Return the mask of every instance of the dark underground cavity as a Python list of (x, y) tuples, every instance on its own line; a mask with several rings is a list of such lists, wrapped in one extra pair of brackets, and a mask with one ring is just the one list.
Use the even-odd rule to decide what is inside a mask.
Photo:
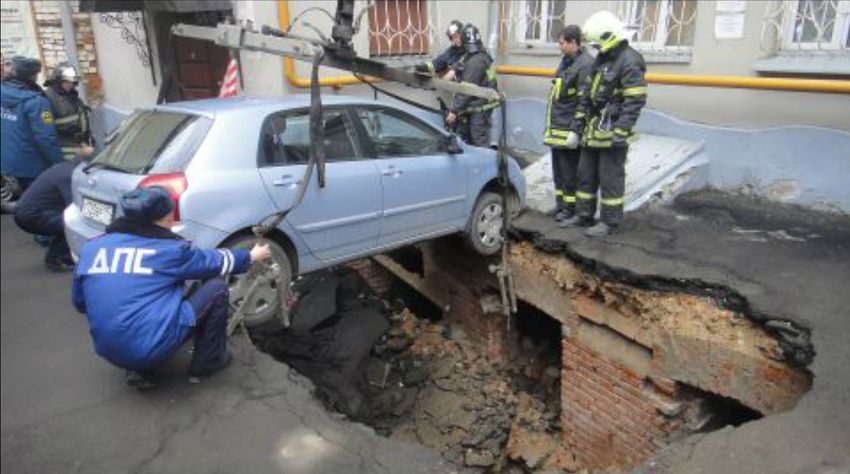
[[(512, 317), (506, 345), (508, 356), (495, 364), (483, 343), (444, 323), (442, 310), (400, 279), (394, 279), (385, 298), (377, 297), (356, 271), (345, 268), (303, 276), (294, 287), (300, 296), (291, 328), (280, 333), (253, 336), (258, 347), (312, 380), (318, 397), (330, 408), (373, 427), (379, 433), (398, 440), (420, 443), (440, 452), (444, 458), (459, 465), (491, 472), (507, 472), (512, 466), (520, 472), (536, 472), (543, 467), (526, 463), (522, 437), (531, 432), (554, 447), (562, 443), (560, 407), (562, 354), (560, 322), (520, 299), (518, 314)], [(700, 400), (694, 426), (701, 433), (731, 425), (736, 426), (759, 417), (757, 413), (735, 401), (687, 387), (690, 396)]]

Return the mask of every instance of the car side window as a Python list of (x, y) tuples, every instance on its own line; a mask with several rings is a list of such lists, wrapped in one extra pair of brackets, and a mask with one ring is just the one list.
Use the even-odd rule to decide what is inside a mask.
[[(311, 146), (310, 139), (310, 124), (309, 111), (304, 110), (273, 115), (265, 121), (261, 135), (260, 152), (260, 164), (264, 166), (277, 166), (297, 164), (306, 164), (309, 159)], [(357, 155), (352, 138), (353, 134), (345, 109), (327, 109), (323, 111), (324, 132), (324, 142), (327, 161), (341, 161), (357, 159)]]
[(380, 108), (357, 108), (356, 115), (363, 127), (373, 147), (376, 158), (389, 157), (412, 156), (440, 154), (446, 151), (443, 136), (418, 120), (396, 111)]

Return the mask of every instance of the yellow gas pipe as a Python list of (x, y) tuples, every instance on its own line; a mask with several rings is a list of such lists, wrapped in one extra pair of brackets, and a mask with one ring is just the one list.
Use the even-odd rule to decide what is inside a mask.
[[(823, 93), (850, 94), (850, 80), (831, 80), (726, 76), (710, 76), (658, 73), (647, 72), (645, 81), (654, 84), (681, 85), (685, 86), (774, 90)], [(555, 69), (550, 68), (502, 65), (495, 68), (498, 74), (540, 77), (553, 77)], [(284, 61), (284, 74), (290, 85), (296, 88), (309, 88), (311, 83), (310, 78), (298, 77), (294, 59), (286, 57)], [(338, 88), (347, 85), (356, 85), (362, 82), (353, 75), (324, 76), (319, 79), (320, 85)], [(280, 27), (284, 28), (290, 24), (288, 0), (277, 0)], [(369, 78), (370, 81), (379, 82), (377, 78)]]

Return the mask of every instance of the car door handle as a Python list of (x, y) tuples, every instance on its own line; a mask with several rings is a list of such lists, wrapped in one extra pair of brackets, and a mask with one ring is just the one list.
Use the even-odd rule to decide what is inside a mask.
[(294, 187), (301, 184), (302, 181), (293, 177), (292, 175), (285, 175), (280, 178), (276, 180), (274, 180), (272, 184), (275, 186), (286, 187)]
[(394, 166), (388, 166), (381, 171), (382, 175), (392, 177), (397, 177), (403, 174), (403, 171), (399, 169)]

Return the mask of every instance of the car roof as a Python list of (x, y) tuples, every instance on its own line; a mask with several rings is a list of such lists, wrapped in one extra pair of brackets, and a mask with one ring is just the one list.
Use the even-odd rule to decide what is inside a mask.
[[(293, 95), (275, 96), (264, 97), (260, 96), (251, 96), (227, 98), (216, 98), (177, 102), (156, 106), (157, 109), (165, 110), (180, 111), (210, 116), (217, 116), (235, 112), (243, 112), (253, 110), (260, 112), (284, 109), (306, 107), (310, 105), (310, 94), (294, 94)], [(323, 105), (356, 104), (374, 104), (379, 103), (372, 99), (354, 96), (334, 95), (323, 94), (321, 98)]]
[[(310, 103), (310, 94), (291, 94), (279, 96), (245, 96), (229, 98), (216, 98), (177, 102), (155, 106), (156, 110), (165, 110), (202, 115), (210, 118), (223, 117), (232, 113), (243, 113), (247, 111), (255, 111), (261, 116), (281, 110), (308, 107)], [(438, 114), (431, 113), (408, 105), (389, 100), (379, 101), (371, 98), (359, 96), (337, 95), (323, 94), (321, 98), (323, 105), (379, 104), (405, 111), (430, 124), (438, 130), (442, 131), (442, 117)]]

